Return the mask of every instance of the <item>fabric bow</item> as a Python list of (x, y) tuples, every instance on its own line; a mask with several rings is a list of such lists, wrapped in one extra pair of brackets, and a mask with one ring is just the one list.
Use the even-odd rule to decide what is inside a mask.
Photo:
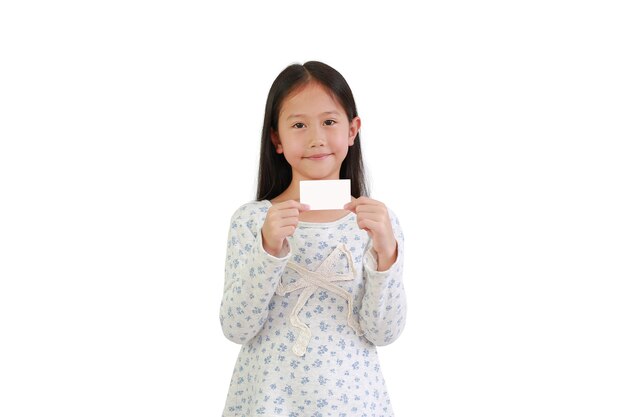
[[(318, 288), (322, 288), (345, 299), (348, 303), (347, 314), (348, 325), (360, 336), (364, 334), (353, 315), (353, 298), (349, 292), (332, 282), (354, 280), (356, 275), (351, 253), (344, 244), (336, 247), (315, 271), (311, 271), (291, 261), (286, 264), (300, 275), (300, 279), (286, 285), (279, 283), (276, 293), (281, 296), (294, 291), (304, 289), (290, 314), (290, 321), (292, 325), (300, 330), (296, 341), (292, 349), (296, 355), (303, 356), (311, 338), (311, 329), (299, 319), (298, 315), (308, 300)], [(341, 254), (345, 255), (348, 261), (349, 270), (348, 274), (337, 274), (332, 271), (340, 260)]]

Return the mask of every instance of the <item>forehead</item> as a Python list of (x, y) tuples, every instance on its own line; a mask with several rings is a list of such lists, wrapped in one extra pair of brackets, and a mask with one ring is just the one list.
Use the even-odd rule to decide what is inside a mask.
[(301, 87), (296, 89), (286, 96), (282, 103), (279, 114), (279, 118), (289, 117), (294, 114), (310, 116), (317, 116), (323, 113), (336, 112), (345, 116), (346, 114), (343, 108), (336, 98), (323, 86), (318, 83), (308, 83)]

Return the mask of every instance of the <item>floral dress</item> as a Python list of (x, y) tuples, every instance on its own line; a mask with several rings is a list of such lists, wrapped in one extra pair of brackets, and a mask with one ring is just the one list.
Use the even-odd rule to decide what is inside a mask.
[(355, 214), (351, 213), (336, 221), (323, 223), (299, 222), (293, 235), (287, 238), (289, 252), (283, 257), (275, 257), (267, 253), (262, 246), (261, 228), (271, 203), (267, 200), (245, 203), (232, 216), (227, 245), (224, 291), (220, 311), (220, 320), (224, 335), (230, 340), (242, 345), (234, 369), (222, 417), (255, 417), (260, 416), (283, 417), (393, 417), (393, 412), (375, 348), (396, 341), (405, 326), (406, 304), (402, 276), (404, 252), (404, 239), (397, 216), (387, 209), (398, 245), (398, 255), (394, 264), (386, 271), (377, 271), (377, 260), (367, 233), (358, 227)]

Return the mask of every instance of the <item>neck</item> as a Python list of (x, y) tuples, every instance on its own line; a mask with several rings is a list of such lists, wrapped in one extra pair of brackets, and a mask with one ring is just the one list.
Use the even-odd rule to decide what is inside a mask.
[(290, 184), (286, 190), (278, 197), (283, 201), (288, 200), (295, 200), (299, 202), (300, 200), (300, 189), (299, 185), (300, 179), (294, 179)]
[[(273, 199), (274, 202), (280, 202), (290, 200), (300, 201), (300, 180), (308, 180), (310, 179), (303, 178), (298, 175), (292, 177), (292, 180), (289, 186), (278, 196)], [(339, 173), (337, 172), (336, 176), (333, 176), (333, 178), (323, 178), (326, 179), (339, 179)]]

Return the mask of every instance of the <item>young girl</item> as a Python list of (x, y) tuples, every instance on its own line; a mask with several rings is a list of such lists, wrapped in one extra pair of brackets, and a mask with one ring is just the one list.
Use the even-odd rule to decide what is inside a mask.
[[(402, 278), (403, 256), (403, 234), (395, 214), (382, 203), (367, 197), (359, 139), (360, 122), (351, 90), (342, 75), (326, 64), (311, 61), (302, 65), (292, 64), (279, 74), (269, 91), (262, 134), (257, 200), (244, 204), (232, 216), (227, 246), (224, 293), (219, 314), (223, 333), (229, 340), (242, 345), (232, 377), (223, 417), (312, 417), (333, 416), (391, 417), (393, 413), (375, 347), (389, 344), (398, 338), (405, 326), (406, 306)], [(311, 210), (299, 201), (299, 181), (350, 178), (352, 199), (342, 210)]]

